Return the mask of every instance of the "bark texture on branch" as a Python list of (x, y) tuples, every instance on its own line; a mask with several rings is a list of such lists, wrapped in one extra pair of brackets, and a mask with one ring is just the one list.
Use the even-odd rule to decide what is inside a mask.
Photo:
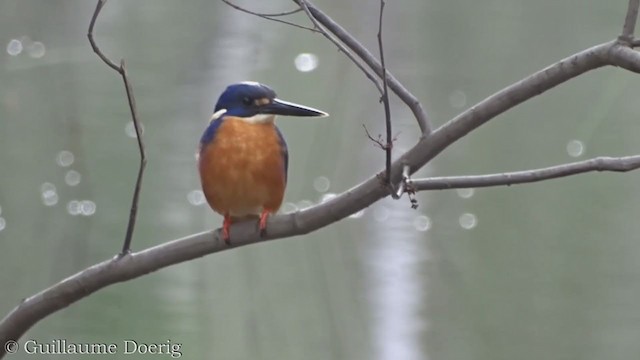
[[(217, 230), (192, 235), (138, 252), (107, 260), (82, 271), (24, 300), (0, 322), (0, 341), (17, 340), (33, 325), (50, 314), (63, 308), (108, 285), (129, 280), (168, 266), (217, 252), (255, 243), (305, 234), (338, 221), (370, 205), (388, 195), (388, 190), (380, 180), (382, 170), (362, 183), (326, 202), (296, 213), (269, 217), (267, 237), (260, 237), (255, 221), (234, 224), (231, 228), (232, 246), (226, 245)], [(428, 127), (426, 115), (417, 99), (407, 92), (405, 101), (413, 111), (421, 127), (425, 133), (416, 145), (391, 164), (391, 179), (395, 183), (407, 176), (421, 168), (451, 144), (488, 121), (523, 102), (588, 71), (608, 65), (617, 66), (635, 72), (640, 72), (640, 55), (630, 47), (633, 42), (621, 38), (586, 49), (557, 62), (501, 90), (463, 112), (433, 132)], [(351, 49), (378, 75), (382, 76), (381, 67), (362, 45), (326, 15), (309, 2), (305, 2), (315, 19)], [(638, 168), (638, 156), (622, 158), (604, 158), (589, 160), (583, 164), (567, 164), (563, 176), (578, 173), (580, 169), (624, 171)], [(390, 89), (400, 96), (404, 87), (388, 71), (386, 79)], [(625, 23), (623, 35), (631, 38), (636, 22), (629, 20), (629, 14)], [(495, 178), (484, 182), (486, 186), (504, 185), (504, 179), (494, 173)], [(528, 176), (532, 177), (548, 175), (552, 171), (548, 168), (529, 171)], [(638, 1), (630, 0), (629, 13), (637, 17)], [(437, 188), (432, 184), (428, 186), (428, 178), (422, 186), (418, 179), (415, 184), (423, 190)], [(0, 349), (0, 358), (5, 354), (4, 349)]]

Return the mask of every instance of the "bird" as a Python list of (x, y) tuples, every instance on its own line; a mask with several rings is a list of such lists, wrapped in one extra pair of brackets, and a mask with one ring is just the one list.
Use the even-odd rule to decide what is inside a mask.
[(218, 98), (213, 114), (200, 140), (198, 154), (198, 167), (203, 193), (210, 207), (216, 212), (223, 215), (222, 238), (226, 244), (230, 246), (230, 227), (232, 222), (248, 218), (258, 218), (260, 235), (265, 236), (268, 216), (277, 212), (282, 204), (287, 182), (289, 155), (284, 137), (274, 122), (276, 115), (306, 117), (325, 117), (329, 114), (323, 111), (279, 99), (273, 89), (266, 85), (250, 80), (229, 85)]

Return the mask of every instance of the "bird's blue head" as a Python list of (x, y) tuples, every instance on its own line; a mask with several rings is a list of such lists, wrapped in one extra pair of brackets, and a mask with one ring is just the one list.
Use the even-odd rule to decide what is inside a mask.
[(324, 112), (316, 109), (301, 105), (284, 101), (277, 98), (275, 93), (269, 86), (255, 82), (243, 82), (229, 85), (218, 99), (214, 111), (218, 116), (227, 115), (246, 118), (265, 119), (274, 115), (283, 115), (309, 117), (323, 117), (329, 115)]

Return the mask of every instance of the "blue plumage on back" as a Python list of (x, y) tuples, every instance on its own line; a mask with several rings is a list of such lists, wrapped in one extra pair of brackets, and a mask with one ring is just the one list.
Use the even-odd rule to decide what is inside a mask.
[(285, 183), (287, 182), (288, 174), (288, 148), (285, 140), (282, 134), (279, 129), (279, 128), (275, 127), (275, 129), (277, 133), (280, 140), (281, 147), (282, 147), (281, 151), (283, 159), (284, 167)]
[(216, 134), (217, 130), (222, 123), (223, 119), (223, 117), (219, 117), (219, 118), (211, 122), (203, 134), (200, 141), (201, 148), (210, 143), (214, 138)]

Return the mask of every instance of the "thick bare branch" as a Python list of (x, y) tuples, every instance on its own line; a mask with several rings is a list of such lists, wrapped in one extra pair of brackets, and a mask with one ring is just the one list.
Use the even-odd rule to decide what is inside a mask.
[[(355, 52), (379, 77), (383, 77), (383, 70), (382, 66), (378, 60), (359, 42), (340, 25), (310, 2), (306, 0), (293, 0), (302, 6), (307, 8), (311, 17), (321, 24), (332, 33), (349, 48)], [(419, 100), (394, 77), (391, 72), (386, 71), (386, 77), (389, 87), (411, 110), (424, 136), (428, 135), (431, 131), (431, 124), (428, 118), (427, 114)]]
[[(370, 205), (388, 195), (388, 189), (380, 184), (379, 177), (383, 174), (379, 172), (360, 184), (330, 200), (294, 214), (269, 217), (266, 236), (261, 237), (255, 221), (248, 221), (235, 224), (230, 228), (234, 246), (227, 246), (221, 238), (219, 230), (196, 234), (132, 254), (126, 254), (90, 267), (24, 300), (0, 322), (0, 343), (17, 339), (39, 320), (108, 285), (133, 279), (164, 267), (213, 253), (259, 242), (305, 234), (340, 220)], [(618, 41), (611, 41), (582, 51), (537, 72), (487, 98), (454, 118), (430, 134), (426, 116), (419, 102), (388, 72), (386, 78), (390, 87), (412, 110), (418, 119), (422, 119), (423, 136), (416, 145), (391, 164), (391, 179), (397, 182), (415, 172), (451, 144), (491, 119), (521, 103), (581, 74), (606, 65), (615, 65), (636, 70), (636, 55), (632, 55)], [(309, 11), (317, 21), (327, 28), (381, 75), (382, 68), (375, 58), (341, 27), (314, 6), (307, 3)], [(119, 72), (118, 67), (101, 53), (93, 41), (91, 33), (98, 13), (106, 0), (99, 0), (91, 22), (89, 38), (98, 56), (113, 69)], [(136, 125), (135, 105), (129, 84), (125, 81), (132, 116)], [(637, 166), (635, 157), (628, 157), (617, 171), (628, 171), (627, 166)], [(126, 80), (126, 68), (121, 64), (121, 74)], [(139, 141), (140, 155), (144, 159), (144, 148)], [(0, 357), (4, 356), (4, 349), (0, 347)], [(608, 161), (598, 160), (600, 166)], [(136, 127), (140, 141), (142, 135)]]
[[(0, 342), (18, 338), (35, 323), (46, 316), (108, 285), (132, 279), (167, 266), (216, 252), (267, 240), (305, 234), (335, 222), (371, 205), (376, 201), (388, 195), (388, 189), (380, 184), (378, 173), (364, 182), (328, 201), (294, 214), (273, 216), (269, 218), (266, 237), (261, 238), (255, 222), (251, 221), (234, 224), (231, 228), (233, 247), (227, 246), (221, 238), (218, 230), (194, 235), (93, 266), (25, 300), (0, 322)], [(408, 166), (412, 174), (451, 144), (482, 124), (522, 102), (550, 89), (559, 84), (588, 71), (608, 64), (608, 53), (617, 42), (609, 42), (587, 49), (558, 62), (496, 93), (451, 120), (427, 137), (423, 137), (415, 146), (392, 164), (392, 180), (400, 181), (404, 167)]]
[(640, 53), (630, 48), (623, 45), (618, 45), (612, 47), (608, 55), (610, 61), (613, 65), (621, 67), (625, 69), (636, 73), (640, 73)]
[[(591, 70), (613, 63), (608, 51), (618, 46), (617, 41), (610, 41), (590, 48), (570, 56), (531, 75), (501, 90), (478, 103), (446, 123), (436, 130), (428, 140), (429, 145), (424, 146), (426, 152), (420, 153), (414, 153), (413, 148), (405, 155), (411, 159), (408, 163), (423, 162), (424, 158), (430, 159), (444, 148), (491, 119), (521, 103), (579, 75)], [(420, 143), (428, 142), (423, 138)], [(436, 151), (431, 155), (429, 151)]]
[(627, 172), (640, 168), (640, 155), (620, 157), (598, 157), (582, 161), (543, 168), (523, 171), (501, 173), (499, 174), (464, 176), (436, 177), (421, 179), (416, 179), (410, 182), (416, 191), (470, 188), (501, 186), (506, 186), (536, 182), (590, 172), (597, 171)]

